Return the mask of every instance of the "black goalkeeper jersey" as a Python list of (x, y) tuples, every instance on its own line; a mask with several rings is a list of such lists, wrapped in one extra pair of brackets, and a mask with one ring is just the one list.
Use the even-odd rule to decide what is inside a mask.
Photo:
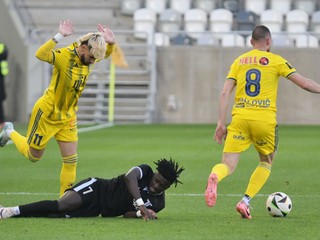
[[(128, 211), (137, 211), (138, 209), (134, 204), (135, 200), (132, 196), (127, 187), (124, 178), (125, 174), (124, 174), (112, 179), (101, 179), (97, 178), (99, 188), (98, 193), (101, 210), (101, 216), (106, 217), (111, 217), (124, 215), (123, 214)], [(165, 192), (156, 195), (148, 193), (148, 188), (151, 180), (154, 173), (152, 169), (149, 165), (143, 164), (138, 166), (142, 171), (142, 178), (138, 180), (138, 184), (141, 196), (147, 208), (157, 212), (161, 211), (165, 206)]]

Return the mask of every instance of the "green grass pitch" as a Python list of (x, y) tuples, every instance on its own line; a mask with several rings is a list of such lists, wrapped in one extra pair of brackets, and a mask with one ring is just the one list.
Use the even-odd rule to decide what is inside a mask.
[[(66, 239), (70, 240), (93, 239), (120, 239), (171, 239), (221, 239), (225, 240), (288, 239), (319, 239), (320, 213), (320, 179), (319, 175), (320, 165), (320, 126), (279, 126), (279, 150), (276, 156), (270, 178), (259, 194), (252, 201), (252, 220), (241, 219), (235, 210), (235, 205), (241, 198), (246, 188), (250, 176), (258, 163), (258, 156), (253, 147), (244, 153), (234, 174), (220, 183), (218, 187), (218, 199), (215, 207), (209, 208), (205, 205), (203, 193), (205, 189), (208, 175), (213, 165), (220, 162), (222, 147), (213, 142), (214, 125), (124, 125), (79, 134), (77, 181), (92, 176), (110, 178), (125, 172), (133, 166), (142, 163), (148, 163), (154, 168), (153, 161), (163, 158), (173, 158), (186, 168), (179, 179), (184, 183), (176, 188), (172, 187), (167, 191), (166, 208), (158, 214), (159, 220), (145, 222), (140, 219), (107, 218), (67, 219), (7, 219), (0, 222), (0, 239), (6, 240)], [(0, 150), (0, 205), (13, 206), (46, 199), (54, 199), (58, 198), (61, 158), (56, 142), (52, 140), (40, 162), (32, 163), (22, 157), (12, 144)], [(293, 211), (285, 218), (272, 218), (264, 208), (267, 195), (276, 191), (283, 191), (291, 197), (293, 204)], [(18, 124), (17, 129), (25, 134), (26, 127)]]

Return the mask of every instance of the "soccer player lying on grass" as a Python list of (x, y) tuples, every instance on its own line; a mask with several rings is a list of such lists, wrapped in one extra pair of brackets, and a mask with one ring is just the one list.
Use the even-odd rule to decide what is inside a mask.
[(16, 216), (23, 217), (95, 217), (101, 215), (103, 217), (111, 217), (122, 216), (128, 218), (137, 218), (141, 217), (146, 220), (158, 219), (156, 213), (162, 210), (165, 206), (165, 190), (169, 188), (173, 183), (176, 185), (181, 182), (178, 179), (184, 168), (173, 160), (161, 159), (154, 163), (158, 166), (155, 174), (149, 165), (144, 164), (131, 168), (127, 173), (111, 179), (89, 178), (81, 181), (73, 187), (67, 190), (63, 196), (57, 200), (46, 200), (18, 206), (14, 207), (0, 207), (0, 219)]

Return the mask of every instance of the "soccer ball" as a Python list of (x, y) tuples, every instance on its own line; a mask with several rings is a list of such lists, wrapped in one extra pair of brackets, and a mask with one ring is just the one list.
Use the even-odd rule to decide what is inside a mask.
[(288, 195), (282, 192), (274, 192), (276, 193), (272, 193), (267, 199), (266, 204), (266, 208), (269, 214), (274, 217), (284, 217), (288, 215), (292, 209), (292, 202)]

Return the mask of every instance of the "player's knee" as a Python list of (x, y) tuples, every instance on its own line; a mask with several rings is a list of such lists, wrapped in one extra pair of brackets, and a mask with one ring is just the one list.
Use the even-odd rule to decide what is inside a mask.
[(28, 159), (32, 162), (37, 162), (42, 158), (40, 157), (36, 157), (32, 155), (30, 151), (28, 151)]

